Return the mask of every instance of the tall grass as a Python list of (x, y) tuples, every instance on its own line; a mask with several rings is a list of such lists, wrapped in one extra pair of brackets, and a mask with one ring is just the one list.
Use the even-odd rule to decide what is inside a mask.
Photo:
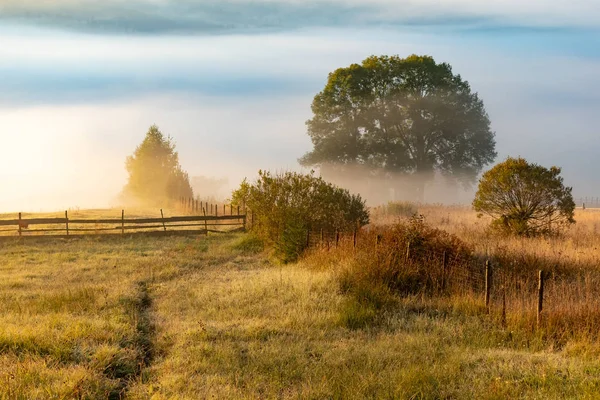
[[(482, 315), (507, 329), (543, 339), (555, 346), (564, 346), (570, 339), (598, 340), (600, 328), (600, 272), (593, 235), (589, 230), (597, 223), (594, 216), (585, 215), (577, 230), (566, 232), (562, 238), (513, 238), (495, 235), (479, 225), (480, 220), (469, 211), (462, 209), (437, 209), (432, 207), (424, 210), (431, 216), (381, 224), (360, 232), (357, 248), (346, 238), (339, 247), (319, 246), (308, 255), (307, 262), (314, 266), (325, 266), (336, 271), (340, 290), (354, 298), (354, 303), (348, 307), (345, 318), (350, 326), (356, 325), (355, 320), (376, 321), (378, 312), (384, 312), (380, 304), (388, 304), (390, 294), (400, 298), (411, 297), (429, 305), (432, 299), (440, 299), (452, 310), (472, 304)], [(543, 270), (545, 279), (544, 305), (539, 326), (537, 322), (538, 270)], [(489, 309), (484, 308), (485, 262), (491, 262), (491, 300)], [(464, 216), (463, 226), (456, 227), (449, 233), (424, 222), (438, 216), (438, 226), (445, 227), (448, 220)], [(374, 302), (373, 296), (381, 298)], [(436, 306), (443, 304), (436, 300)]]

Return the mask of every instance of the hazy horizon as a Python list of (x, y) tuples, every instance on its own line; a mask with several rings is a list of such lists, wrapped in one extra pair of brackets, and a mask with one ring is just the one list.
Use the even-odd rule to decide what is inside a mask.
[(141, 141), (152, 123), (175, 139), (183, 168), (192, 176), (225, 177), (233, 188), (245, 177), (253, 179), (259, 169), (300, 169), (297, 159), (312, 148), (304, 123), (311, 115), (310, 106), (314, 95), (323, 88), (329, 72), (374, 55), (426, 54), (451, 65), (483, 99), (495, 132), (499, 161), (509, 156), (521, 156), (546, 166), (562, 166), (566, 184), (574, 187), (574, 196), (600, 196), (600, 179), (593, 165), (600, 146), (598, 106), (600, 102), (599, 8), (592, 1), (568, 2), (539, 1), (525, 6), (515, 1), (482, 3), (465, 0), (449, 0), (436, 7), (435, 2), (409, 3), (352, 1), (300, 2), (277, 0), (257, 2), (134, 1), (127, 8), (112, 0), (104, 3), (63, 1), (43, 6), (34, 1), (0, 3), (0, 75), (0, 129), (4, 154), (0, 159), (0, 181), (4, 190), (0, 200), (0, 212), (53, 210), (111, 206), (128, 178), (123, 163)]

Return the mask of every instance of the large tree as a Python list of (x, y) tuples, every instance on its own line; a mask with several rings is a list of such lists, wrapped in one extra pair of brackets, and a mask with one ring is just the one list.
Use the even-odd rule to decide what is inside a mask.
[(152, 125), (149, 129), (142, 143), (137, 147), (132, 156), (127, 157), (126, 168), (129, 174), (129, 180), (124, 190), (125, 194), (147, 203), (160, 204), (183, 197), (189, 198), (194, 196), (189, 180), (188, 174), (181, 168), (173, 139), (169, 136), (165, 137), (156, 125)]
[[(394, 56), (369, 57), (360, 64), (353, 64), (330, 73), (325, 88), (316, 95), (312, 104), (313, 118), (307, 122), (308, 131), (315, 148), (299, 161), (306, 166), (333, 166), (343, 170), (345, 166), (358, 164), (379, 175), (395, 176), (400, 173), (418, 176), (420, 182), (431, 179), (436, 171), (453, 176), (465, 183), (473, 183), (482, 168), (496, 158), (494, 134), (490, 128), (490, 122), (483, 103), (461, 76), (453, 74), (451, 66), (446, 63), (437, 64), (432, 57), (412, 55), (404, 59)], [(423, 198), (423, 185), (419, 185), (417, 196)]]

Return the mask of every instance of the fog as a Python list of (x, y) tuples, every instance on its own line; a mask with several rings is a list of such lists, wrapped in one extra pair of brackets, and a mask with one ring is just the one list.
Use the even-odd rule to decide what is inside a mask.
[[(600, 88), (598, 37), (596, 31), (524, 30), (453, 32), (406, 27), (358, 29), (320, 28), (249, 34), (236, 33), (218, 36), (90, 34), (11, 24), (0, 26), (2, 41), (0, 56), (0, 131), (3, 154), (0, 158), (0, 211), (63, 210), (69, 208), (108, 207), (114, 204), (127, 179), (123, 161), (142, 140), (149, 126), (155, 123), (176, 141), (182, 167), (192, 176), (226, 179), (228, 184), (217, 195), (223, 197), (245, 177), (254, 178), (258, 169), (301, 170), (296, 160), (312, 148), (303, 123), (311, 117), (310, 105), (315, 94), (323, 88), (329, 72), (374, 54), (430, 54), (439, 62), (448, 61), (483, 99), (497, 137), (498, 162), (509, 156), (521, 156), (540, 164), (562, 166), (566, 183), (574, 187), (575, 196), (599, 196), (600, 179), (594, 164), (600, 148), (599, 124)], [(464, 192), (451, 182), (448, 187), (430, 186), (426, 191), (427, 202), (470, 202), (473, 190)], [(372, 204), (387, 199), (363, 186), (361, 192)], [(200, 196), (216, 195), (198, 191)]]

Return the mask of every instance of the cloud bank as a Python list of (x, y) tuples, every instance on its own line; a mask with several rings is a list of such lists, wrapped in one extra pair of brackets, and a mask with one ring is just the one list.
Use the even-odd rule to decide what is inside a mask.
[(0, 4), (0, 22), (38, 25), (62, 29), (94, 33), (143, 34), (175, 33), (180, 34), (221, 34), (235, 32), (269, 31), (316, 27), (350, 27), (411, 25), (416, 26), (444, 26), (465, 28), (498, 27), (565, 28), (600, 28), (600, 5), (594, 0), (413, 0), (254, 0), (132, 0), (128, 1), (110, 0), (58, 0), (50, 2), (41, 2), (37, 0), (2, 0)]

